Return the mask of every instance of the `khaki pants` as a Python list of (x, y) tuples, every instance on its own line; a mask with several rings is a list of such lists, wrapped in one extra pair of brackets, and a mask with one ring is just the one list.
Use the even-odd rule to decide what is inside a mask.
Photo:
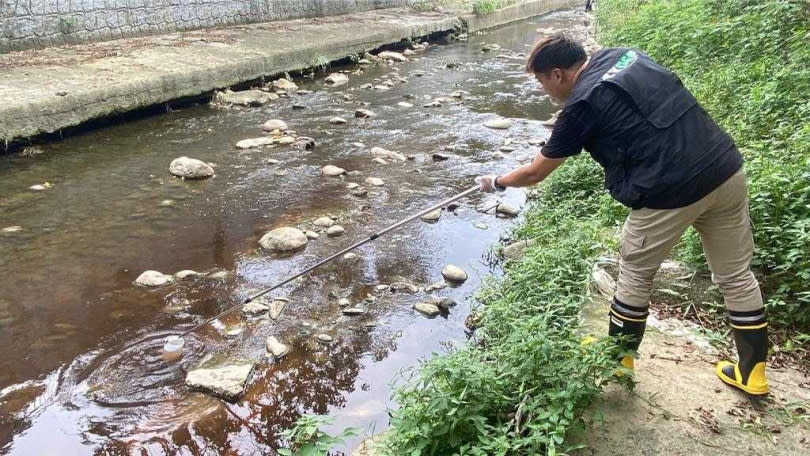
[(746, 173), (742, 169), (711, 193), (692, 205), (675, 209), (643, 209), (632, 210), (625, 223), (620, 247), (621, 263), (616, 297), (621, 302), (634, 307), (648, 307), (653, 280), (662, 262), (689, 226), (694, 226), (700, 236), (708, 264), (712, 272), (712, 281), (719, 286), (728, 309), (734, 311), (749, 311), (762, 309), (763, 302), (758, 283), (750, 268), (754, 247), (748, 207)]

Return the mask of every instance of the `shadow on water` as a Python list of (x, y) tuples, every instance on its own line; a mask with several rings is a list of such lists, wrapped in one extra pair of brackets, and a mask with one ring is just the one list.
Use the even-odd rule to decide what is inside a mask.
[[(476, 211), (495, 202), (495, 196), (475, 195), (433, 224), (416, 221), (356, 251), (357, 259), (342, 258), (272, 294), (290, 300), (279, 318), (248, 318), (237, 312), (189, 337), (183, 359), (164, 359), (160, 348), (166, 335), (174, 334), (387, 225), (469, 187), (475, 175), (505, 171), (535, 156), (529, 138), (546, 138), (550, 131), (540, 123), (557, 110), (523, 71), (522, 55), (537, 37), (537, 27), (582, 28), (580, 13), (562, 12), (504, 27), (462, 43), (431, 46), (410, 63), (371, 66), (343, 87), (327, 88), (321, 79), (299, 81), (311, 94), (283, 98), (263, 108), (231, 110), (197, 105), (162, 116), (145, 118), (93, 131), (46, 146), (41, 155), (5, 157), (0, 173), (0, 228), (19, 226), (19, 230), (0, 233), (0, 344), (5, 350), (0, 365), (0, 454), (177, 454), (262, 453), (280, 445), (279, 434), (305, 412), (336, 416), (335, 430), (350, 426), (381, 430), (386, 426), (391, 382), (416, 360), (464, 341), (463, 322), (483, 277), (492, 273), (481, 258), (513, 222)], [(258, 363), (244, 397), (232, 405), (188, 389), (182, 384), (187, 370), (211, 358), (253, 360)], [(464, 284), (432, 293), (456, 299), (460, 305), (443, 317), (428, 320), (412, 311), (412, 305), (431, 296), (378, 289), (378, 285), (407, 280), (424, 287), (441, 279), (441, 268), (449, 262), (463, 267), (471, 276)], [(312, 229), (311, 221), (329, 213), (347, 230), (341, 237), (322, 235), (293, 256), (270, 256), (258, 247), (260, 235), (280, 225)], [(262, 135), (258, 127), (268, 118), (284, 118), (296, 133), (317, 139), (313, 151), (281, 147), (237, 150), (234, 142)], [(167, 174), (168, 162), (182, 154), (216, 164), (216, 177), (205, 181), (180, 181)], [(134, 278), (149, 268), (169, 274), (187, 268), (203, 274), (151, 290), (132, 285)], [(371, 160), (373, 145), (411, 155), (412, 160), (381, 165)], [(291, 353), (277, 362), (265, 357), (265, 338), (273, 335), (292, 347)], [(422, 108), (429, 98), (464, 89), (463, 99), (437, 108)], [(513, 119), (514, 126), (507, 131), (484, 129), (482, 122), (495, 114)], [(359, 88), (366, 83), (377, 84), (398, 74), (409, 80), (386, 91)], [(339, 178), (320, 177), (318, 170), (330, 163), (358, 173)], [(362, 316), (343, 316), (337, 298), (347, 298), (367, 311)], [(368, 187), (368, 197), (353, 197), (345, 187), (351, 181)], [(363, 120), (352, 117), (362, 101), (379, 116)], [(504, 196), (509, 203), (522, 204), (523, 195), (515, 190)], [(502, 51), (480, 52), (483, 42), (501, 44)], [(383, 178), (385, 186), (373, 187), (362, 183), (371, 176)], [(334, 337), (329, 346), (314, 341), (320, 332)], [(37, 193), (26, 188), (48, 181), (53, 187)], [(332, 125), (327, 120), (337, 115), (350, 119), (346, 125)], [(516, 150), (499, 155), (494, 152), (508, 143)], [(447, 161), (433, 161), (436, 151), (446, 155)], [(411, 108), (397, 106), (401, 100), (416, 105)]]

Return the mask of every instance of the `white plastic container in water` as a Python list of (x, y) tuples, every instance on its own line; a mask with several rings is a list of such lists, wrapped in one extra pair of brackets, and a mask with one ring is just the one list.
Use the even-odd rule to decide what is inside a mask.
[(179, 336), (169, 336), (164, 339), (165, 342), (163, 348), (163, 357), (168, 360), (177, 358), (181, 357), (184, 345), (184, 339)]

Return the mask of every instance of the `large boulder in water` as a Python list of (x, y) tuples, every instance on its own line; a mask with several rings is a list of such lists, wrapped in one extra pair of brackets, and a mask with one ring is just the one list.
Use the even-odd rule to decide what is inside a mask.
[(264, 248), (276, 252), (287, 252), (297, 250), (304, 247), (308, 241), (307, 236), (300, 230), (290, 227), (282, 227), (273, 230), (267, 233), (260, 239), (259, 243)]
[(205, 392), (232, 402), (238, 400), (244, 392), (249, 378), (254, 368), (254, 364), (247, 361), (230, 361), (218, 365), (214, 365), (206, 367), (199, 367), (188, 372), (185, 381), (186, 385), (190, 388), (204, 391)]
[(183, 156), (178, 158), (177, 158), (170, 163), (169, 170), (172, 175), (188, 179), (201, 179), (210, 177), (214, 175), (214, 169), (209, 165), (203, 161)]

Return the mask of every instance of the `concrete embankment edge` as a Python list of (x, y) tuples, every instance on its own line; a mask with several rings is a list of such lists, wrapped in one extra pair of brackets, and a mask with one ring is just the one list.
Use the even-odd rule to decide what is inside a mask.
[(436, 16), (377, 27), (364, 27), (339, 33), (314, 34), (311, 40), (292, 40), (279, 44), (280, 35), (257, 33), (233, 45), (221, 46), (200, 45), (187, 47), (176, 53), (167, 53), (165, 49), (141, 51), (135, 58), (106, 58), (96, 62), (74, 66), (19, 68), (3, 76), (9, 84), (17, 83), (20, 90), (16, 100), (4, 100), (0, 105), (0, 141), (11, 142), (57, 132), (93, 121), (185, 98), (203, 95), (212, 91), (265, 77), (312, 67), (317, 62), (338, 60), (365, 50), (374, 49), (408, 39), (465, 27), (471, 32), (502, 25), (555, 10), (578, 5), (581, 1), (563, 0), (543, 0), (524, 3), (485, 15)]

